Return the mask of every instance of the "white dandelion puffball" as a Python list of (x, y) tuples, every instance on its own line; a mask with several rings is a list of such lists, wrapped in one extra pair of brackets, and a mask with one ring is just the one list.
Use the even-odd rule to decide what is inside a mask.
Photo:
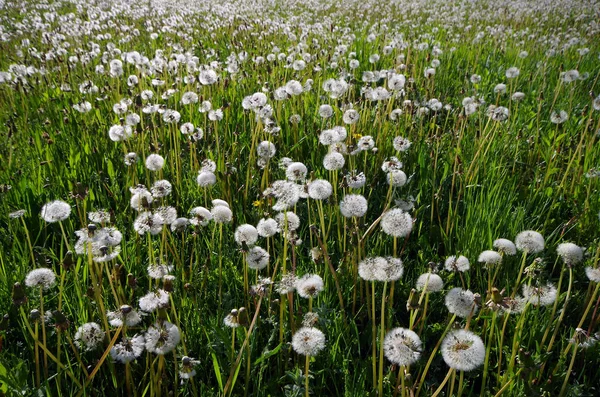
[(457, 257), (455, 256), (451, 256), (446, 259), (444, 267), (447, 271), (456, 272), (464, 272), (470, 270), (470, 265), (469, 260), (465, 257), (461, 255)]
[(96, 348), (104, 341), (105, 333), (97, 323), (92, 322), (81, 325), (78, 329), (74, 337), (74, 341), (76, 346), (80, 349), (86, 351), (90, 351)]
[(519, 250), (525, 252), (529, 254), (534, 254), (543, 251), (545, 244), (544, 237), (539, 233), (535, 231), (530, 230), (524, 231), (518, 234), (515, 239), (516, 247)]
[(295, 284), (295, 288), (300, 296), (304, 298), (308, 298), (317, 296), (324, 288), (324, 284), (323, 280), (319, 275), (313, 274), (306, 274), (300, 278), (296, 280)]
[(481, 338), (472, 332), (465, 330), (457, 330), (449, 333), (442, 342), (441, 348), (441, 352), (444, 360), (449, 367), (461, 371), (471, 371), (482, 365), (485, 359), (485, 347)]
[(387, 211), (383, 216), (381, 222), (381, 227), (384, 232), (389, 235), (396, 237), (405, 237), (412, 231), (413, 223), (411, 216), (406, 212), (399, 208), (395, 208)]
[(216, 182), (216, 176), (213, 172), (207, 171), (200, 171), (198, 175), (196, 180), (197, 184), (201, 187), (206, 187), (214, 185)]
[(561, 243), (557, 248), (557, 253), (569, 267), (582, 261), (583, 257), (583, 249), (575, 244), (571, 243)]
[(326, 155), (323, 160), (323, 165), (325, 169), (331, 171), (338, 170), (343, 168), (345, 164), (345, 160), (342, 154), (337, 152), (333, 152)]
[(295, 352), (301, 355), (308, 356), (316, 356), (320, 351), (324, 349), (326, 340), (323, 332), (313, 327), (301, 327), (294, 335), (292, 339), (292, 345)]
[(593, 282), (600, 283), (600, 268), (586, 267), (585, 271), (586, 275), (591, 282)]
[(31, 288), (36, 287), (40, 287), (44, 290), (47, 290), (56, 284), (56, 275), (51, 269), (47, 268), (40, 268), (30, 271), (25, 278), (25, 285)]
[(405, 185), (407, 181), (407, 177), (405, 173), (403, 171), (399, 170), (394, 170), (387, 173), (387, 183), (395, 187), (400, 187)]
[(553, 284), (549, 283), (545, 285), (537, 287), (529, 285), (523, 285), (523, 297), (525, 301), (535, 306), (547, 306), (552, 305), (555, 301), (557, 297), (557, 289)]
[(256, 228), (252, 225), (248, 224), (239, 225), (234, 234), (235, 241), (239, 245), (247, 244), (248, 245), (253, 245), (257, 241), (258, 237), (258, 232)]
[(411, 146), (411, 142), (407, 139), (403, 137), (399, 136), (396, 136), (393, 141), (393, 145), (394, 149), (398, 151), (403, 152), (407, 151), (410, 147)]
[(270, 256), (268, 252), (264, 249), (260, 247), (256, 246), (251, 248), (248, 252), (246, 256), (246, 262), (249, 268), (256, 270), (260, 270), (266, 267), (269, 261)]
[(277, 221), (271, 218), (262, 218), (258, 223), (256, 227), (258, 234), (262, 237), (270, 237), (274, 235), (279, 231), (279, 227)]
[(128, 363), (132, 361), (141, 356), (141, 355), (145, 349), (145, 339), (143, 335), (135, 335), (133, 338), (123, 337), (122, 341), (112, 347), (110, 353), (112, 359), (116, 362), (124, 363)]
[(515, 244), (510, 240), (502, 238), (498, 239), (496, 239), (493, 243), (493, 247), (500, 253), (504, 255), (515, 255), (517, 251)]
[(344, 217), (360, 217), (364, 216), (368, 208), (368, 204), (366, 199), (364, 196), (356, 194), (351, 194), (345, 196), (342, 200), (339, 205), (341, 213)]
[(416, 288), (418, 291), (425, 290), (426, 293), (437, 292), (443, 289), (444, 284), (442, 278), (438, 275), (434, 273), (425, 273), (420, 275), (416, 283)]
[(150, 154), (146, 159), (145, 164), (147, 168), (148, 169), (152, 171), (157, 171), (163, 168), (165, 161), (163, 157), (157, 154)]
[(388, 360), (397, 365), (407, 366), (416, 363), (420, 358), (422, 350), (422, 344), (420, 338), (414, 331), (399, 327), (390, 330), (386, 335), (383, 342), (384, 352), (385, 355)]
[(179, 342), (181, 337), (179, 329), (173, 324), (167, 321), (163, 321), (160, 325), (158, 322), (148, 328), (145, 335), (146, 343), (146, 349), (150, 352), (160, 355), (163, 355), (173, 350)]
[(360, 261), (358, 272), (361, 278), (368, 281), (380, 281), (382, 282), (395, 281), (401, 278), (404, 272), (403, 262), (399, 258), (387, 257), (388, 258), (380, 257), (370, 257)]
[(44, 205), (41, 210), (40, 215), (46, 222), (51, 223), (62, 221), (68, 218), (71, 212), (71, 208), (69, 204), (63, 201), (59, 200), (55, 200)]
[(478, 262), (483, 263), (487, 265), (496, 265), (501, 263), (502, 261), (502, 257), (498, 252), (491, 250), (486, 250), (482, 252), (481, 252), (478, 258)]
[(331, 183), (326, 180), (322, 179), (318, 179), (313, 181), (308, 184), (308, 194), (310, 198), (317, 200), (324, 200), (330, 197), (333, 191)]
[(233, 214), (229, 207), (222, 205), (216, 205), (211, 209), (212, 219), (213, 219), (215, 223), (228, 223), (232, 221), (233, 215)]
[(454, 314), (458, 317), (465, 318), (475, 314), (478, 308), (476, 307), (475, 296), (470, 290), (464, 290), (460, 288), (452, 288), (446, 295), (445, 300), (445, 304), (450, 313)]

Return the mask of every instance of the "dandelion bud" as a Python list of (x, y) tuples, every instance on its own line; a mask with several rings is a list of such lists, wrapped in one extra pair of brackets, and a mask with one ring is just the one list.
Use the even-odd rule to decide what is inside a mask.
[(248, 326), (249, 324), (249, 319), (247, 311), (245, 307), (241, 307), (238, 311), (238, 321), (240, 325), (244, 326)]
[(63, 260), (61, 264), (64, 269), (66, 270), (70, 270), (72, 269), (74, 264), (73, 255), (72, 251), (67, 251)]
[(2, 320), (0, 320), (0, 333), (1, 331), (5, 331), (8, 329), (9, 325), (9, 316), (8, 314), (4, 314), (2, 318)]
[(34, 309), (30, 311), (29, 317), (30, 321), (35, 322), (39, 321), (41, 318), (41, 313), (38, 309)]
[(89, 299), (94, 300), (95, 300), (95, 292), (93, 287), (89, 285), (86, 291), (86, 295)]
[(27, 298), (25, 294), (24, 290), (22, 286), (19, 282), (17, 282), (13, 285), (12, 292), (12, 301), (14, 305), (19, 306), (23, 305), (27, 302)]
[(54, 324), (57, 329), (58, 330), (63, 331), (69, 328), (70, 323), (66, 317), (62, 312), (58, 310), (54, 310), (53, 312), (52, 310), (52, 317), (54, 320)]
[(127, 275), (127, 283), (130, 288), (135, 289), (137, 285), (137, 280), (134, 276), (134, 275), (130, 273), (130, 274)]
[(173, 292), (174, 288), (174, 281), (175, 277), (170, 275), (167, 275), (163, 277), (163, 289), (167, 292)]
[(419, 299), (419, 295), (417, 294), (417, 290), (413, 288), (410, 293), (409, 298), (407, 302), (407, 311), (416, 310), (420, 308)]

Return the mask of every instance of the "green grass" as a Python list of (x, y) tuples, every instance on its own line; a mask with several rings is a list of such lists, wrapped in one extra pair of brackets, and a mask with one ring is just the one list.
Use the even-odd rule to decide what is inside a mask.
[[(263, 298), (245, 294), (244, 255), (233, 237), (237, 226), (276, 215), (274, 199), (262, 193), (274, 181), (287, 178), (277, 163), (286, 156), (307, 165), (309, 179), (328, 179), (337, 193), (323, 202), (327, 255), (314, 262), (310, 252), (324, 236), (315, 199), (302, 199), (290, 210), (300, 217), (297, 247), (281, 233), (256, 243), (270, 252), (269, 267), (258, 273), (277, 284), (285, 272), (320, 274), (326, 287), (311, 303), (327, 340), (325, 349), (310, 361), (310, 392), (314, 395), (377, 395), (380, 382), (384, 395), (434, 394), (449, 372), (440, 352), (433, 352), (452, 316), (444, 304), (445, 292), (459, 286), (480, 294), (479, 312), (468, 319), (457, 319), (453, 327), (473, 330), (489, 349), (486, 366), (449, 378), (443, 392), (476, 396), (559, 395), (590, 396), (598, 394), (598, 343), (586, 349), (570, 341), (579, 326), (591, 335), (598, 332), (598, 284), (586, 278), (585, 267), (599, 268), (598, 216), (600, 208), (598, 177), (590, 176), (600, 165), (600, 113), (591, 103), (598, 96), (599, 50), (592, 3), (554, 4), (546, 11), (532, 2), (520, 11), (514, 5), (497, 14), (498, 2), (412, 4), (314, 4), (239, 2), (223, 14), (208, 5), (170, 6), (164, 10), (147, 4), (113, 5), (114, 16), (101, 16), (98, 6), (59, 0), (36, 11), (30, 1), (22, 11), (16, 1), (0, 6), (0, 32), (9, 33), (0, 44), (0, 72), (22, 65), (45, 69), (26, 77), (27, 83), (0, 83), (0, 313), (7, 314), (0, 328), (0, 394), (64, 396), (77, 395), (305, 395), (305, 358), (295, 353), (290, 343), (310, 305), (296, 293), (281, 296), (270, 286)], [(226, 199), (233, 213), (233, 222), (222, 226), (222, 244), (217, 223), (173, 233), (167, 225), (157, 236), (138, 235), (132, 227), (137, 214), (130, 206), (130, 188), (142, 183), (149, 188), (160, 178), (172, 182), (172, 194), (155, 202), (174, 207), (183, 218), (196, 206), (211, 208), (211, 199)], [(545, 250), (535, 255), (504, 256), (493, 285), (507, 297), (521, 293), (523, 285), (561, 284), (556, 303), (545, 307), (528, 306), (524, 313), (493, 315), (487, 281), (494, 273), (476, 262), (480, 252), (491, 249), (496, 238), (512, 239), (522, 230), (536, 230), (545, 237)], [(163, 283), (149, 279), (146, 268), (156, 258), (173, 266), (174, 288), (168, 308), (148, 314), (134, 329), (111, 329), (97, 350), (83, 352), (68, 343), (83, 323), (95, 321), (104, 329), (107, 313), (126, 303), (137, 309), (139, 298)], [(151, 60), (160, 49), (168, 61), (175, 53), (198, 58), (198, 66), (218, 61), (218, 82), (204, 87), (185, 83), (186, 63), (180, 61), (177, 72), (145, 73), (124, 61), (122, 77), (112, 78), (101, 58), (110, 42), (123, 52), (137, 51)], [(183, 337), (176, 349), (162, 357), (146, 351), (127, 366), (112, 361), (109, 351), (116, 332), (132, 336), (165, 319), (177, 325)], [(112, 225), (124, 234), (119, 257), (109, 262), (95, 264), (85, 255), (66, 255), (78, 239), (74, 232), (88, 226), (87, 212), (108, 209)], [(385, 358), (382, 378), (373, 372), (372, 354), (379, 358), (381, 316), (385, 329), (412, 326), (423, 342), (422, 358), (404, 372)], [(349, 104), (361, 114), (358, 123), (347, 126), (349, 148), (362, 136), (372, 135), (378, 150), (347, 156), (343, 170), (327, 171), (322, 165), (329, 148), (319, 143), (320, 131), (344, 124), (342, 115)], [(30, 270), (48, 266), (57, 276), (57, 284), (44, 293), (44, 311), (60, 310), (70, 322), (65, 331), (56, 328), (52, 319), (45, 325), (46, 343), (41, 340), (42, 325), (28, 318), (31, 309), (41, 309), (40, 292), (23, 284)], [(358, 262), (371, 256), (398, 256), (404, 263), (404, 276), (392, 286), (376, 283), (373, 298), (370, 284), (355, 276)], [(362, 87), (386, 86), (387, 80), (364, 84), (362, 72), (393, 69), (407, 77), (404, 96), (370, 102), (361, 93)], [(376, 223), (385, 209), (413, 197), (413, 230), (406, 239), (387, 236)], [(422, 300), (420, 310), (407, 310), (406, 303), (419, 275), (429, 270), (428, 262), (436, 264), (446, 287)], [(111, 142), (107, 131), (121, 121), (111, 108), (124, 98), (133, 101), (127, 112), (141, 116), (132, 139)], [(279, 132), (271, 135), (252, 111), (242, 109), (242, 99), (264, 88)], [(303, 52), (313, 55), (304, 70), (297, 71), (278, 60), (255, 64), (252, 59), (272, 53), (274, 45), (297, 60)], [(398, 157), (409, 180), (406, 185), (390, 190), (380, 164), (392, 155)], [(365, 217), (344, 219), (338, 202), (349, 193), (362, 194), (369, 202)], [(58, 198), (69, 203), (73, 211), (62, 224), (45, 222), (39, 215), (43, 205)], [(194, 105), (181, 105), (180, 98), (188, 90), (223, 110), (223, 120), (212, 121)], [(573, 267), (572, 277), (555, 250), (563, 242), (573, 242), (586, 250), (583, 261)], [(293, 79), (303, 84), (312, 78), (312, 89), (280, 102), (272, 92)], [(196, 176), (206, 158), (216, 161), (216, 184), (206, 189), (197, 186)], [(168, 125), (159, 114), (142, 113), (145, 103), (162, 104), (181, 113), (180, 123)], [(460, 275), (445, 271), (442, 264), (450, 255), (465, 255), (472, 269)], [(327, 79), (343, 77), (352, 85), (341, 98), (331, 98), (322, 86)], [(35, 16), (56, 12), (45, 30), (65, 36), (51, 45), (35, 27)], [(257, 166), (256, 145), (268, 139), (278, 150), (263, 170)], [(224, 316), (241, 307), (247, 307), (249, 323), (233, 330), (223, 325)], [(182, 381), (178, 374), (184, 354), (198, 360), (195, 377)], [(342, 178), (351, 171), (364, 172), (368, 181), (362, 189), (349, 189)], [(204, 137), (195, 143), (178, 130), (185, 121), (203, 129)], [(485, 114), (489, 104), (510, 108), (508, 121), (494, 121)], [(451, 107), (419, 116), (418, 108), (434, 97)], [(152, 152), (166, 158), (161, 172), (148, 171), (143, 161)], [(100, 45), (100, 53), (86, 64), (69, 62), (69, 57), (90, 52), (92, 42)], [(467, 95), (485, 100), (474, 114), (465, 117), (462, 102)], [(29, 54), (28, 46), (42, 53), (65, 47), (66, 53), (45, 62)], [(408, 152), (397, 152), (391, 142), (400, 135), (413, 142)], [(574, 69), (588, 78), (562, 83), (560, 73)], [(569, 120), (559, 125), (550, 122), (552, 111), (566, 110)], [(82, 94), (78, 86), (89, 79), (100, 89), (96, 94)], [(321, 119), (317, 108), (326, 103), (334, 108), (333, 118)], [(560, 51), (550, 56), (543, 36), (557, 40)], [(80, 113), (72, 107), (84, 99), (93, 104), (90, 113)], [(539, 256), (542, 265), (530, 267), (515, 290), (520, 267), (532, 265)], [(20, 282), (28, 301), (21, 306), (13, 301)], [(432, 78), (423, 77), (433, 58), (441, 62)], [(80, 23), (101, 20), (98, 31), (86, 32)], [(170, 14), (182, 17), (167, 31), (160, 30)], [(519, 77), (508, 80), (504, 73), (511, 65), (520, 68)], [(123, 154), (137, 152), (138, 162), (127, 168)], [(237, 58), (237, 73), (226, 71), (229, 56)], [(351, 51), (361, 64), (355, 71), (348, 68)], [(500, 33), (474, 40), (478, 33), (502, 28)], [(387, 56), (383, 49), (396, 38), (400, 43)], [(155, 92), (150, 102), (139, 98), (143, 89)], [(507, 94), (493, 93), (497, 83), (507, 84)], [(404, 109), (396, 122), (388, 116), (394, 108)], [(9, 219), (9, 212), (26, 210), (22, 219)], [(516, 90), (526, 94), (522, 102), (509, 99)], [(127, 76), (136, 75), (140, 82), (129, 88)], [(160, 98), (169, 87), (177, 90), (170, 98)], [(256, 284), (255, 271), (248, 269), (249, 284)], [(368, 59), (375, 52), (382, 57), (373, 66)], [(152, 86), (153, 77), (166, 81), (165, 86)], [(580, 43), (565, 47), (570, 37), (579, 37)], [(473, 73), (482, 76), (478, 84), (469, 82)], [(256, 322), (248, 338), (247, 331), (256, 311)], [(296, 114), (302, 118), (296, 126), (289, 119)], [(117, 53), (106, 55), (106, 60), (121, 59)], [(29, 330), (40, 334), (37, 344)], [(383, 296), (386, 313), (379, 313)], [(103, 63), (105, 74), (94, 72)], [(428, 50), (416, 49), (426, 41)], [(111, 23), (129, 27), (122, 31)]]

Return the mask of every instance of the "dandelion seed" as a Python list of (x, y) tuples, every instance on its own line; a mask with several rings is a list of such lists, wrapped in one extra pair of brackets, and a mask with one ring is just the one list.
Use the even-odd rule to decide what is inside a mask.
[(165, 161), (163, 157), (157, 154), (150, 154), (146, 159), (145, 164), (147, 169), (151, 171), (157, 171), (163, 168)]
[(408, 366), (417, 362), (421, 356), (422, 348), (422, 343), (419, 337), (414, 331), (407, 329), (398, 327), (392, 329), (387, 333), (383, 342), (384, 353), (387, 359), (394, 364), (402, 366)]
[(543, 251), (545, 244), (543, 236), (539, 233), (534, 231), (528, 230), (529, 231), (524, 231), (518, 234), (515, 239), (516, 244), (516, 248), (521, 251), (525, 252), (529, 254), (534, 254)]
[(28, 273), (25, 279), (25, 286), (32, 288), (36, 287), (40, 287), (44, 290), (47, 290), (55, 285), (56, 281), (56, 276), (54, 272), (50, 269), (46, 268), (40, 268), (32, 270)]
[(232, 221), (233, 214), (229, 207), (222, 205), (216, 205), (218, 206), (214, 206), (211, 210), (212, 218), (213, 219), (215, 223), (228, 223)]
[(557, 248), (557, 254), (563, 259), (564, 263), (568, 266), (572, 266), (577, 264), (582, 261), (583, 257), (583, 249), (580, 247), (572, 243), (561, 243)]
[(567, 112), (563, 110), (559, 110), (561, 111), (553, 111), (551, 114), (550, 121), (555, 124), (561, 124), (567, 121), (569, 116)]
[(300, 296), (304, 298), (316, 297), (324, 288), (324, 284), (322, 279), (319, 275), (313, 274), (307, 274), (296, 280), (295, 288)]
[(412, 231), (413, 223), (411, 216), (409, 214), (398, 208), (396, 208), (387, 211), (383, 216), (381, 220), (381, 227), (384, 232), (389, 235), (396, 237), (406, 237)]
[(330, 171), (334, 171), (343, 168), (345, 161), (343, 155), (337, 152), (333, 152), (326, 155), (323, 160), (323, 164), (324, 168)]
[(498, 252), (490, 250), (486, 250), (486, 251), (481, 252), (478, 258), (478, 262), (483, 263), (487, 266), (490, 265), (497, 265), (501, 263), (502, 261), (502, 257)]
[(313, 181), (308, 184), (308, 194), (310, 198), (317, 200), (324, 200), (330, 197), (333, 191), (332, 185), (326, 180), (318, 179)]
[(156, 291), (150, 292), (144, 296), (139, 299), (139, 305), (141, 310), (145, 312), (150, 313), (160, 308), (169, 307), (169, 293), (161, 289)]
[(306, 356), (316, 356), (320, 351), (324, 349), (326, 341), (325, 336), (323, 332), (313, 327), (301, 327), (294, 335), (292, 339), (292, 344), (294, 351), (298, 354)]
[(416, 283), (416, 289), (419, 291), (425, 290), (426, 293), (437, 292), (442, 291), (444, 284), (442, 278), (438, 275), (434, 273), (425, 273), (420, 275)]
[(67, 219), (71, 212), (71, 208), (69, 204), (63, 201), (59, 200), (55, 200), (44, 205), (41, 210), (41, 216), (46, 222), (50, 223), (59, 222)]
[(116, 311), (112, 311), (107, 313), (107, 317), (110, 325), (114, 327), (120, 327), (124, 325), (128, 327), (134, 327), (138, 325), (142, 320), (140, 314), (129, 305), (123, 305)]
[(12, 219), (16, 219), (20, 218), (25, 215), (26, 211), (24, 210), (19, 210), (12, 212), (8, 214), (9, 218)]
[(97, 323), (92, 322), (86, 323), (79, 327), (74, 337), (74, 342), (77, 347), (82, 350), (87, 351), (91, 351), (95, 349), (103, 342), (105, 337), (105, 333)]
[(493, 243), (493, 247), (497, 249), (498, 251), (499, 252), (505, 255), (509, 255), (511, 256), (516, 254), (517, 250), (517, 249), (514, 243), (508, 239), (500, 238), (501, 239), (496, 239)]
[(471, 371), (482, 365), (485, 359), (485, 347), (480, 337), (470, 331), (464, 330), (457, 330), (449, 333), (442, 342), (441, 351), (443, 358), (447, 365), (451, 368), (462, 371)]
[(199, 361), (187, 356), (183, 356), (181, 362), (179, 374), (180, 378), (185, 379), (190, 379), (196, 375), (196, 371), (193, 367), (200, 364), (200, 361)]
[(588, 267), (586, 267), (585, 270), (586, 275), (591, 282), (593, 282), (600, 283), (600, 268)]
[(450, 313), (454, 314), (459, 317), (465, 318), (475, 314), (477, 312), (478, 308), (476, 304), (475, 295), (469, 290), (464, 290), (460, 288), (452, 288), (446, 295), (445, 300), (445, 304)]
[(552, 283), (545, 284), (547, 285), (537, 287), (529, 285), (523, 285), (523, 296), (526, 301), (531, 304), (535, 306), (548, 306), (554, 303), (556, 299), (557, 295), (557, 290)]
[(147, 267), (147, 273), (150, 278), (155, 279), (161, 279), (165, 276), (169, 274), (173, 269), (173, 266), (169, 265), (162, 264), (158, 262), (151, 264)]
[(234, 238), (237, 244), (241, 246), (245, 244), (250, 246), (257, 242), (258, 234), (257, 229), (253, 226), (249, 224), (245, 224), (238, 226), (234, 234)]
[(470, 269), (470, 265), (469, 260), (465, 257), (461, 255), (457, 257), (453, 256), (448, 257), (445, 262), (445, 270), (453, 272), (465, 272)]
[(135, 335), (133, 338), (123, 337), (120, 343), (114, 345), (111, 349), (110, 354), (112, 358), (115, 362), (128, 363), (140, 357), (143, 352), (145, 348), (145, 339), (143, 335)]
[(302, 163), (298, 162), (293, 162), (287, 167), (286, 174), (287, 179), (291, 181), (305, 181), (306, 177), (308, 171), (306, 166)]
[(246, 256), (246, 261), (249, 268), (256, 270), (260, 270), (264, 269), (267, 265), (269, 261), (270, 256), (268, 252), (260, 247), (256, 246), (251, 248), (248, 252)]
[(296, 287), (297, 280), (296, 276), (292, 273), (287, 273), (282, 276), (280, 281), (275, 288), (278, 293), (282, 295), (286, 295), (295, 291)]
[(134, 164), (137, 160), (138, 157), (136, 153), (132, 152), (128, 153), (124, 156), (124, 163), (126, 166), (130, 166)]
[(367, 211), (368, 207), (368, 203), (364, 196), (356, 194), (350, 194), (345, 196), (342, 200), (339, 205), (341, 213), (344, 217), (361, 217), (365, 215)]
[(191, 219), (189, 221), (191, 225), (198, 226), (206, 226), (212, 219), (212, 213), (207, 209), (203, 207), (196, 207), (190, 210), (190, 215)]
[(276, 220), (271, 218), (266, 218), (268, 219), (262, 218), (258, 223), (256, 228), (259, 235), (266, 238), (274, 235), (278, 232), (279, 228), (278, 224)]
[(365, 185), (366, 181), (366, 176), (361, 172), (362, 173), (351, 172), (350, 174), (346, 175), (345, 180), (349, 188), (354, 189), (359, 189), (361, 188)]
[(149, 352), (161, 355), (165, 355), (174, 349), (180, 341), (181, 335), (177, 326), (167, 321), (163, 321), (160, 323), (156, 323), (148, 328), (145, 335), (146, 343), (146, 348)]

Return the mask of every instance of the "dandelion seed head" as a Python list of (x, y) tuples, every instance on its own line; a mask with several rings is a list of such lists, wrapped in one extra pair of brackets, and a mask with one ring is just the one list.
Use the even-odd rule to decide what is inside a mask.
[(151, 171), (157, 171), (163, 168), (165, 161), (163, 157), (157, 154), (150, 154), (146, 159), (145, 164), (147, 169)]
[(292, 339), (292, 344), (294, 351), (298, 354), (306, 356), (316, 356), (320, 351), (324, 349), (326, 341), (325, 336), (323, 332), (313, 327), (301, 327), (294, 335)]
[(583, 260), (583, 249), (575, 244), (571, 243), (561, 243), (557, 248), (557, 253), (563, 260), (568, 266), (576, 265)]
[(365, 215), (368, 208), (368, 204), (366, 199), (364, 196), (356, 194), (350, 194), (345, 196), (342, 200), (339, 205), (341, 213), (344, 217), (361, 217)]
[(257, 231), (260, 236), (265, 238), (270, 237), (274, 235), (278, 232), (279, 228), (278, 224), (276, 220), (271, 218), (262, 218), (258, 223), (256, 227)]
[(517, 249), (514, 243), (510, 240), (502, 238), (498, 239), (496, 239), (493, 243), (493, 247), (499, 251), (497, 252), (499, 252), (505, 255), (515, 255), (517, 251)]
[(407, 177), (405, 173), (403, 171), (399, 170), (394, 170), (387, 173), (387, 183), (395, 187), (400, 187), (405, 185), (407, 181)]
[(384, 353), (387, 359), (394, 364), (402, 366), (412, 365), (418, 361), (421, 355), (422, 349), (422, 343), (419, 337), (414, 331), (399, 327), (390, 330), (386, 335), (383, 344)]
[(50, 223), (59, 222), (67, 219), (71, 212), (71, 208), (69, 204), (63, 201), (59, 200), (55, 200), (44, 205), (41, 210), (40, 215), (46, 222)]
[(464, 290), (460, 288), (453, 288), (445, 295), (445, 304), (450, 313), (454, 314), (458, 317), (465, 318), (476, 313), (478, 309), (475, 300), (475, 295), (469, 290)]
[(501, 263), (502, 261), (502, 257), (498, 252), (491, 250), (486, 250), (482, 252), (481, 252), (478, 258), (478, 261), (487, 265), (497, 265)]
[(74, 342), (76, 346), (80, 349), (84, 351), (91, 351), (97, 348), (104, 341), (105, 333), (98, 324), (94, 322), (89, 322), (91, 323), (86, 323), (79, 327), (74, 337)]
[(168, 307), (169, 303), (169, 293), (161, 289), (157, 289), (159, 290), (150, 292), (139, 299), (139, 306), (142, 311), (149, 313), (153, 312), (160, 308)]
[(534, 254), (543, 251), (545, 244), (544, 237), (539, 233), (531, 230), (527, 230), (520, 233), (515, 237), (516, 248), (521, 251), (525, 252), (529, 254)]
[(313, 274), (305, 274), (305, 275), (297, 279), (295, 284), (295, 288), (299, 295), (304, 298), (315, 297), (324, 289), (324, 284), (322, 279), (319, 275)]
[(313, 181), (308, 184), (308, 194), (310, 198), (317, 200), (324, 200), (330, 197), (333, 191), (331, 183), (326, 180), (322, 179), (318, 179)]
[(241, 246), (241, 245), (246, 244), (250, 246), (257, 242), (258, 236), (258, 232), (256, 228), (252, 225), (248, 224), (244, 224), (239, 226), (238, 226), (234, 234), (234, 238), (237, 244)]
[(308, 172), (307, 168), (303, 163), (299, 162), (293, 162), (287, 167), (286, 174), (287, 179), (291, 181), (304, 181)]
[(523, 285), (523, 298), (529, 303), (535, 306), (548, 306), (554, 303), (557, 297), (557, 290), (553, 284), (549, 283), (542, 286)]
[(450, 332), (443, 341), (441, 347), (441, 352), (444, 360), (449, 367), (461, 371), (471, 371), (482, 365), (485, 359), (485, 347), (481, 338), (472, 332), (465, 330), (456, 330)]
[(178, 327), (168, 321), (164, 321), (158, 324), (158, 322), (148, 328), (145, 335), (146, 343), (146, 348), (149, 352), (161, 355), (165, 355), (174, 349), (180, 341), (181, 336)]
[(211, 210), (212, 218), (213, 219), (215, 223), (228, 223), (232, 221), (233, 215), (232, 211), (230, 210), (228, 206), (220, 205), (213, 206)]
[(255, 270), (259, 270), (264, 269), (267, 265), (269, 261), (270, 256), (268, 252), (264, 249), (260, 247), (256, 246), (251, 248), (248, 252), (246, 256), (246, 260), (248, 267)]
[(399, 208), (393, 208), (395, 209), (388, 210), (383, 216), (381, 220), (381, 227), (384, 232), (389, 235), (396, 237), (404, 237), (408, 235), (412, 231), (413, 223), (411, 216), (406, 212)]
[(114, 345), (111, 349), (110, 354), (112, 358), (115, 362), (128, 363), (140, 357), (145, 349), (145, 339), (143, 335), (135, 335), (133, 338), (123, 337), (120, 343)]
[(420, 275), (416, 283), (416, 289), (419, 291), (425, 290), (426, 293), (437, 292), (442, 291), (444, 284), (442, 278), (438, 275), (434, 273), (425, 273)]
[(591, 282), (593, 282), (600, 283), (600, 268), (588, 267), (586, 267), (585, 270), (586, 275)]
[(469, 260), (465, 257), (461, 255), (457, 257), (455, 256), (451, 256), (446, 259), (444, 266), (447, 271), (456, 272), (465, 272), (469, 270), (470, 266)]
[(200, 207), (195, 207), (190, 210), (190, 217), (189, 221), (191, 225), (198, 226), (206, 226), (212, 220), (213, 216), (209, 210), (204, 207), (198, 206)]
[(345, 165), (345, 161), (344, 157), (341, 153), (335, 152), (326, 154), (323, 160), (323, 165), (326, 170), (333, 171), (341, 169)]
[(55, 285), (56, 281), (56, 275), (51, 269), (47, 268), (40, 268), (32, 270), (28, 273), (25, 279), (25, 286), (32, 288), (36, 287), (40, 287), (44, 290), (47, 290)]

